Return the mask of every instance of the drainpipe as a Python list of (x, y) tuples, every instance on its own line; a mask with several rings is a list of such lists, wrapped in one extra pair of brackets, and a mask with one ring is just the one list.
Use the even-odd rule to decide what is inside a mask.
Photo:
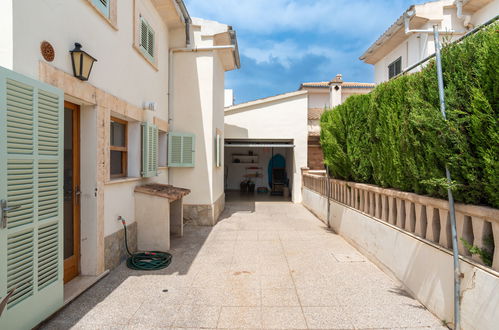
[[(460, 284), (461, 274), (459, 262), (459, 257), (457, 235), (454, 200), (450, 184), (452, 183), (450, 172), (447, 166), (445, 168), (448, 187), (449, 213), (450, 213), (452, 240), (454, 272), (454, 329), (460, 330)], [(440, 103), (440, 107), (443, 118), (447, 121), (444, 89), (444, 85), (441, 60), (438, 24), (433, 26), (435, 43), (437, 71), (438, 85)]]
[(179, 7), (181, 12), (184, 19), (184, 22), (186, 26), (185, 31), (186, 41), (186, 45), (188, 48), (191, 44), (190, 35), (190, 29), (192, 22), (192, 20), (184, 3), (183, 0), (176, 0), (176, 2)]
[[(181, 52), (206, 52), (218, 50), (229, 49), (236, 49), (236, 45), (228, 45), (226, 46), (215, 46), (194, 48), (190, 47), (182, 48), (171, 48), (169, 52), (168, 82), (168, 117), (169, 131), (173, 130), (174, 121), (173, 108), (174, 87), (173, 83), (174, 69), (174, 53)], [(171, 183), (170, 171), (168, 171), (168, 183)]]
[(463, 21), (463, 23), (464, 27), (468, 29), (473, 28), (473, 25), (470, 23), (471, 19), (471, 15), (464, 15), (463, 12), (464, 0), (456, 0), (455, 2), (457, 10), (456, 8), (456, 10), (457, 18)]

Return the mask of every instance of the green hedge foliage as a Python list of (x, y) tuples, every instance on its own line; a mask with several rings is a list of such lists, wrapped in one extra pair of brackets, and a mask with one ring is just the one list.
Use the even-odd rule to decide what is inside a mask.
[(499, 209), (499, 113), (498, 108), (499, 86), (499, 24), (496, 23), (456, 44), (450, 44), (443, 49), (442, 58), (448, 121), (444, 121), (440, 111), (435, 60), (430, 61), (421, 72), (402, 76), (377, 86), (370, 94), (349, 97), (343, 104), (325, 112), (321, 118), (321, 140), (325, 161), (333, 177), (345, 180), (372, 184), (446, 199), (445, 168), (447, 164), (452, 175), (455, 198), (458, 202), (488, 205)]

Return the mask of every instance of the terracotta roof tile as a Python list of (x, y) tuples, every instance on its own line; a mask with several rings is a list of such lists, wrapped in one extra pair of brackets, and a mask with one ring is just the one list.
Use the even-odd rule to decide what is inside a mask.
[(345, 82), (341, 85), (344, 87), (351, 88), (374, 88), (375, 86), (375, 84), (374, 83), (370, 83), (352, 82)]
[(324, 81), (326, 82), (312, 82), (302, 83), (301, 86), (304, 87), (319, 87), (328, 88), (330, 82), (328, 81)]
[(308, 111), (308, 120), (316, 120), (320, 119), (321, 116), (324, 111), (324, 109), (322, 108), (309, 108)]
[[(343, 81), (342, 86), (348, 88), (374, 88), (376, 84), (372, 83), (354, 82), (344, 82)], [(309, 82), (303, 83), (301, 84), (301, 88), (307, 88), (305, 87), (312, 88), (329, 88), (329, 86), (330, 82), (328, 81), (326, 82)]]

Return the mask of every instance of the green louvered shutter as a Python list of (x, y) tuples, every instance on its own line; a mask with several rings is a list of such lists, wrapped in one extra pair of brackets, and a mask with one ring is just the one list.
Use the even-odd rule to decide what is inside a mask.
[(96, 8), (97, 7), (103, 14), (103, 15), (109, 18), (110, 16), (110, 1), (112, 0), (92, 0), (92, 2)]
[(25, 329), (33, 327), (61, 307), (63, 303), (63, 234), (62, 210), (63, 156), (63, 92), (56, 88), (0, 67), (0, 200), (4, 201), (7, 207), (14, 209), (0, 215), (0, 220), (4, 214), (8, 215), (6, 221), (0, 223), (0, 301), (15, 287), (14, 293), (0, 318), (0, 329)]
[(155, 33), (153, 29), (145, 19), (141, 17), (140, 24), (140, 46), (141, 50), (144, 54), (150, 61), (154, 62)]
[(142, 177), (153, 177), (158, 175), (157, 171), (158, 167), (158, 127), (149, 123), (145, 122), (146, 123), (142, 123)]
[(170, 132), (168, 135), (168, 167), (194, 167), (195, 163), (195, 136), (192, 134), (183, 133), (179, 133)]

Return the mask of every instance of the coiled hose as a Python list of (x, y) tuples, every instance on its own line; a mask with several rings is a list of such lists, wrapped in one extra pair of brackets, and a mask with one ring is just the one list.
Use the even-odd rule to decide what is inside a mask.
[(120, 216), (119, 219), (122, 223), (124, 228), (125, 240), (125, 245), (127, 252), (129, 256), (127, 259), (127, 267), (134, 270), (144, 270), (148, 271), (157, 270), (163, 269), (169, 266), (172, 260), (172, 256), (170, 253), (158, 251), (152, 251), (136, 253), (131, 253), (128, 246), (127, 233), (126, 223), (125, 219)]

